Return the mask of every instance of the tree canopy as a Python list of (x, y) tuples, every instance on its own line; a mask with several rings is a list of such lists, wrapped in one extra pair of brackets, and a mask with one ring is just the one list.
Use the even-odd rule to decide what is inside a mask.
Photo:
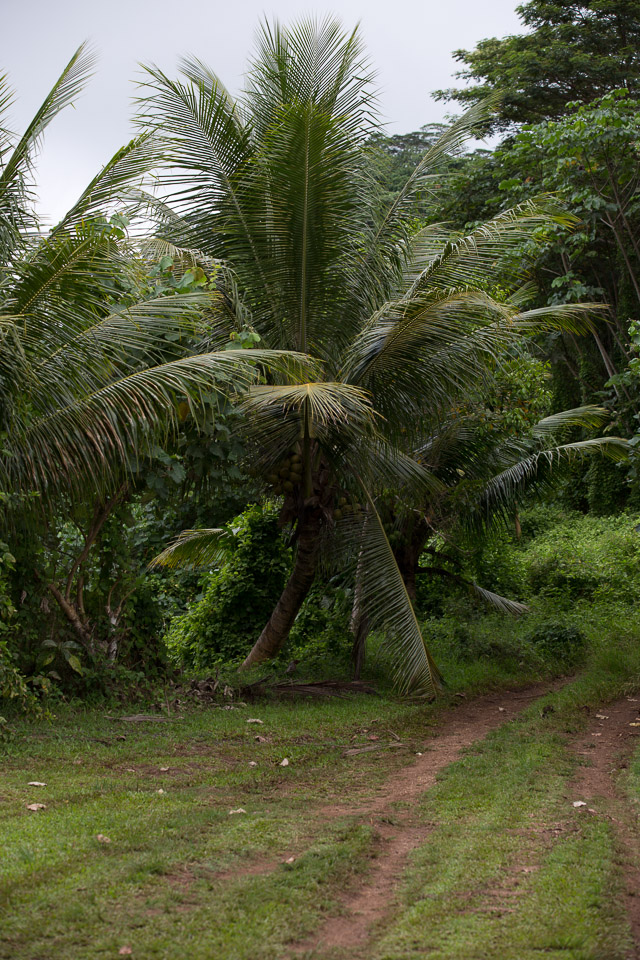
[(524, 34), (482, 40), (474, 50), (457, 50), (453, 56), (465, 66), (456, 76), (472, 83), (467, 86), (436, 92), (440, 99), (452, 99), (462, 104), (475, 103), (492, 93), (501, 95), (500, 113), (489, 126), (495, 130), (519, 123), (559, 118), (570, 101), (590, 102), (614, 89), (625, 88), (631, 96), (638, 97), (640, 92), (640, 1), (635, 0), (531, 0), (516, 8), (526, 30)]

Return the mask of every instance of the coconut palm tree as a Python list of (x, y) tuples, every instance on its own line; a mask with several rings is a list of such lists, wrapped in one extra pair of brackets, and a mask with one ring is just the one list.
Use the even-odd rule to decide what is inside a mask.
[[(92, 55), (82, 46), (72, 57), (21, 138), (10, 134), (6, 117), (13, 98), (6, 77), (0, 78), (0, 457), (0, 499), (13, 531), (27, 520), (48, 523), (65, 504), (86, 504), (91, 523), (84, 548), (62, 587), (46, 584), (79, 638), (90, 646), (90, 631), (84, 618), (81, 585), (76, 598), (74, 579), (112, 509), (122, 496), (132, 469), (153, 445), (169, 438), (178, 424), (181, 409), (198, 405), (204, 392), (210, 398), (225, 392), (241, 391), (257, 380), (258, 365), (268, 354), (253, 350), (251, 364), (243, 350), (211, 351), (207, 345), (208, 314), (225, 308), (219, 292), (208, 289), (157, 297), (144, 281), (148, 266), (126, 234), (126, 218), (114, 211), (117, 207), (135, 217), (137, 189), (155, 158), (148, 135), (139, 136), (117, 152), (83, 192), (68, 214), (54, 228), (44, 231), (35, 212), (34, 162), (47, 126), (81, 91), (92, 68)], [(281, 358), (272, 353), (269, 360), (277, 365)]]
[[(526, 261), (513, 252), (548, 224), (568, 224), (572, 221), (545, 198), (509, 210), (465, 237), (443, 239), (442, 228), (416, 229), (415, 199), (430, 189), (434, 177), (487, 112), (487, 106), (475, 108), (454, 124), (427, 152), (399, 194), (387, 205), (381, 202), (369, 141), (377, 128), (373, 77), (357, 30), (346, 34), (335, 20), (302, 20), (288, 29), (266, 23), (260, 28), (243, 95), (234, 100), (217, 77), (201, 60), (184, 60), (180, 80), (150, 66), (141, 102), (141, 124), (152, 130), (164, 158), (158, 176), (163, 192), (160, 232), (170, 242), (199, 250), (224, 262), (243, 313), (269, 348), (299, 351), (316, 364), (314, 376), (303, 382), (277, 377), (251, 387), (241, 401), (253, 450), (253, 466), (283, 500), (281, 522), (291, 525), (296, 546), (293, 570), (269, 620), (247, 658), (247, 666), (278, 654), (321, 565), (329, 557), (348, 556), (361, 572), (360, 600), (372, 626), (386, 632), (400, 688), (430, 694), (438, 682), (438, 672), (424, 644), (411, 602), (376, 507), (377, 496), (392, 488), (414, 503), (434, 494), (444, 486), (427, 458), (421, 463), (411, 455), (413, 441), (437, 432), (457, 398), (483, 385), (504, 350), (520, 339), (561, 324), (578, 333), (588, 325), (587, 312), (578, 306), (524, 310), (518, 297), (496, 299), (485, 291), (493, 274), (514, 292), (526, 275)], [(165, 552), (160, 561), (168, 564), (215, 557), (216, 532), (189, 531)], [(228, 328), (221, 322), (217, 336), (228, 338)]]
[(0, 474), (4, 490), (43, 497), (111, 482), (131, 457), (175, 424), (177, 398), (192, 405), (194, 393), (218, 391), (224, 381), (233, 381), (236, 390), (254, 381), (262, 352), (254, 351), (250, 365), (243, 351), (204, 352), (202, 344), (207, 327), (205, 312), (215, 310), (219, 295), (212, 291), (154, 297), (142, 289), (139, 271), (146, 268), (122, 229), (127, 220), (112, 211), (129, 200), (129, 214), (135, 211), (131, 198), (155, 159), (148, 135), (139, 137), (117, 152), (83, 192), (68, 214), (53, 229), (42, 231), (34, 210), (33, 162), (49, 122), (80, 93), (92, 68), (92, 56), (83, 45), (73, 56), (22, 137), (16, 139), (8, 131), (4, 119), (13, 99), (5, 76), (0, 79), (0, 363), (0, 428), (3, 438)]

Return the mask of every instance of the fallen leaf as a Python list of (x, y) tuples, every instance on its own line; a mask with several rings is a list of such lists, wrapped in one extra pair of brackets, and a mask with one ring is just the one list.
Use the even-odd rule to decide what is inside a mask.
[(27, 809), (31, 811), (38, 811), (44, 809), (46, 809), (46, 805), (42, 803), (32, 803), (34, 804), (29, 804), (27, 805)]
[(37, 781), (28, 782), (28, 786), (45, 787), (48, 785), (46, 783)]
[(264, 743), (268, 742), (266, 738), (262, 736), (258, 735), (254, 737), (254, 740), (258, 742)]
[(164, 789), (161, 788), (157, 790), (157, 794), (159, 794), (161, 795), (165, 793)]
[(423, 756), (423, 753), (421, 752), (417, 752), (416, 755), (419, 756)]
[(585, 801), (578, 800), (573, 802), (573, 807), (576, 808), (587, 806)]
[(498, 711), (501, 712), (505, 712), (506, 710), (506, 708), (502, 707), (498, 707)]
[(118, 952), (120, 956), (125, 955), (132, 955), (133, 952), (131, 947), (127, 945), (126, 945), (122, 947), (121, 947)]
[(635, 727), (640, 727), (640, 722), (632, 722), (628, 725)]
[(249, 766), (252, 767), (257, 767), (257, 765), (258, 765), (256, 761), (249, 761)]
[(111, 843), (111, 839), (109, 837), (102, 834), (98, 834), (96, 838), (98, 842), (103, 844), (107, 844)]
[(603, 720), (609, 719), (610, 718), (606, 715), (597, 714), (594, 716), (598, 719)]
[(296, 858), (293, 856), (283, 861), (286, 863), (290, 864), (294, 862)]
[(168, 772), (170, 768), (168, 767), (161, 767), (159, 768), (160, 772)]
[(289, 761), (288, 758), (284, 758), (280, 763), (281, 768), (282, 767), (286, 767), (289, 765)]
[(593, 808), (588, 808), (588, 812), (595, 814), (596, 812), (597, 811)]
[(367, 739), (370, 741), (378, 741), (379, 739), (380, 738), (376, 735), (369, 735)]
[(239, 808), (235, 809), (231, 809), (229, 812), (229, 815), (240, 814), (245, 814), (246, 810), (243, 808)]
[(81, 765), (83, 761), (80, 759), (76, 759), (72, 761), (74, 765)]
[(250, 718), (245, 721), (249, 724), (263, 724), (263, 721), (260, 719), (254, 718)]

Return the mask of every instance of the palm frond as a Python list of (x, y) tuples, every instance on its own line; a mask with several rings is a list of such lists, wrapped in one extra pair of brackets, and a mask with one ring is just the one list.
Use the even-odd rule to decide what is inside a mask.
[(93, 70), (95, 58), (87, 44), (83, 43), (76, 51), (41, 105), (14, 149), (8, 161), (3, 164), (0, 174), (0, 209), (2, 206), (3, 198), (20, 177), (26, 177), (30, 174), (32, 161), (41, 141), (42, 136), (47, 126), (62, 110), (76, 99), (83, 89)]
[(605, 408), (589, 405), (557, 412), (539, 421), (532, 428), (533, 436), (542, 438), (552, 436), (564, 429), (575, 427), (597, 429), (606, 425), (611, 420), (611, 412)]
[(160, 567), (168, 569), (186, 568), (191, 569), (215, 568), (225, 561), (228, 555), (229, 543), (229, 534), (225, 529), (219, 528), (184, 530), (157, 556), (149, 564), (150, 568)]
[(366, 323), (346, 354), (341, 375), (347, 380), (369, 390), (380, 413), (391, 422), (419, 403), (423, 410), (443, 411), (455, 402), (456, 397), (485, 382), (506, 350), (522, 344), (523, 338), (552, 329), (564, 329), (580, 334), (592, 326), (593, 304), (570, 304), (521, 312), (517, 306), (497, 300), (481, 290), (441, 290), (429, 287), (407, 302), (400, 301), (387, 304)]
[(114, 201), (124, 201), (135, 207), (144, 206), (144, 198), (137, 192), (145, 175), (152, 169), (157, 160), (157, 154), (150, 134), (142, 134), (120, 148), (83, 191), (80, 197), (59, 223), (54, 227), (52, 234), (62, 231), (68, 231), (78, 226), (81, 220), (107, 212)]
[(426, 646), (408, 594), (379, 515), (367, 488), (362, 488), (368, 502), (368, 512), (363, 522), (359, 550), (359, 556), (362, 610), (367, 614), (372, 630), (379, 630), (383, 633), (390, 657), (395, 684), (401, 693), (419, 696), (434, 696), (442, 682), (439, 672)]
[(515, 601), (482, 587), (477, 583), (447, 569), (436, 566), (421, 568), (419, 572), (430, 575), (434, 574), (454, 582), (463, 587), (473, 596), (477, 597), (500, 612), (509, 614), (513, 616), (519, 616), (528, 611), (528, 606), (521, 602)]
[(415, 198), (427, 190), (432, 179), (437, 174), (442, 175), (444, 165), (457, 154), (478, 127), (484, 123), (496, 107), (497, 98), (488, 98), (474, 106), (452, 124), (432, 147), (428, 149), (401, 189), (389, 204), (369, 225), (364, 234), (361, 260), (354, 279), (354, 294), (359, 299), (365, 296), (365, 308), (370, 310), (382, 299), (388, 299), (400, 278), (411, 255), (411, 240), (415, 219)]
[(578, 459), (597, 455), (604, 456), (616, 462), (624, 461), (629, 455), (629, 442), (619, 437), (601, 437), (568, 443), (537, 451), (521, 458), (489, 480), (476, 500), (475, 509), (469, 509), (467, 520), (471, 526), (479, 525), (484, 526), (508, 515), (514, 503), (526, 491), (541, 492), (551, 486), (562, 474), (563, 468)]
[(16, 423), (5, 452), (6, 484), (20, 491), (39, 491), (45, 496), (54, 496), (61, 490), (79, 490), (88, 484), (101, 490), (128, 469), (131, 457), (141, 457), (156, 443), (159, 436), (167, 438), (178, 425), (177, 401), (185, 398), (194, 413), (202, 401), (230, 392), (246, 390), (259, 374), (259, 364), (290, 369), (291, 357), (274, 351), (248, 351), (239, 350), (190, 356), (133, 372), (119, 379), (108, 378), (104, 386), (33, 419), (28, 418), (22, 426)]
[[(533, 241), (538, 231), (551, 227), (569, 229), (577, 224), (578, 220), (561, 208), (556, 197), (541, 195), (502, 212), (479, 226), (466, 236), (460, 236), (439, 227), (429, 226), (413, 236), (410, 243), (410, 260), (405, 271), (405, 279), (411, 283), (405, 295), (409, 300), (422, 289), (433, 287), (445, 289), (473, 287), (492, 274), (499, 274), (501, 282), (519, 283), (526, 276), (525, 272), (540, 244)], [(531, 252), (529, 259), (524, 252), (525, 244)]]
[(277, 416), (291, 412), (299, 415), (305, 406), (309, 411), (312, 423), (315, 427), (341, 424), (345, 426), (357, 427), (372, 422), (373, 414), (370, 398), (365, 391), (351, 385), (338, 382), (318, 381), (280, 385), (257, 385), (251, 388), (242, 403), (242, 407), (249, 415), (273, 413)]

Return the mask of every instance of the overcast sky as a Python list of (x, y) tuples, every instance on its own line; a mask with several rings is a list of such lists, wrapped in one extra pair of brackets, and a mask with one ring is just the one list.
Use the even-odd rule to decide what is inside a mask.
[(390, 133), (409, 132), (428, 122), (441, 120), (449, 107), (430, 98), (431, 90), (451, 86), (453, 73), (460, 67), (450, 54), (456, 49), (473, 47), (480, 39), (523, 31), (514, 10), (517, 0), (383, 0), (368, 0), (367, 4), (344, 0), (308, 6), (285, 0), (193, 0), (182, 3), (165, 0), (0, 0), (2, 31), (0, 38), (0, 73), (7, 71), (19, 98), (11, 111), (12, 130), (21, 131), (78, 45), (88, 38), (100, 56), (95, 76), (74, 109), (67, 109), (50, 127), (39, 165), (39, 181), (43, 212), (53, 219), (60, 217), (104, 162), (133, 134), (130, 119), (139, 62), (155, 63), (172, 76), (179, 58), (186, 54), (195, 54), (211, 66), (234, 93), (238, 91), (258, 20), (264, 15), (286, 21), (305, 14), (336, 13), (349, 28), (359, 20), (372, 62), (378, 71), (381, 111)]

